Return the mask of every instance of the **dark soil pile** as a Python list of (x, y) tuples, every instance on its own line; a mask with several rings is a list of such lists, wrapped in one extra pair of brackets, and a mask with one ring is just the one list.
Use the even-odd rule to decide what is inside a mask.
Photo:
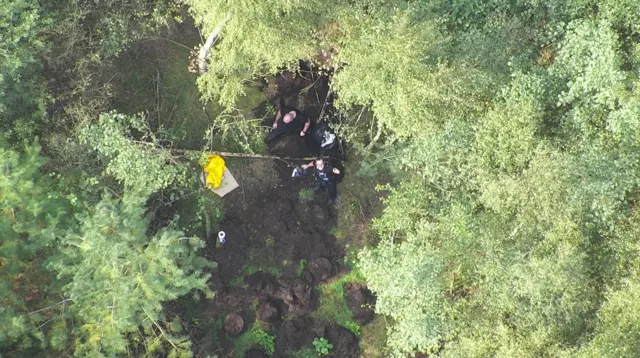
[(359, 324), (363, 325), (367, 324), (373, 320), (374, 314), (373, 310), (371, 308), (376, 303), (372, 294), (366, 287), (359, 284), (351, 283), (347, 283), (344, 288), (346, 301), (349, 308), (353, 314), (354, 318)]
[(234, 313), (230, 313), (225, 317), (224, 324), (224, 328), (227, 333), (231, 335), (237, 335), (243, 330), (244, 326), (244, 322), (243, 318), (239, 315)]

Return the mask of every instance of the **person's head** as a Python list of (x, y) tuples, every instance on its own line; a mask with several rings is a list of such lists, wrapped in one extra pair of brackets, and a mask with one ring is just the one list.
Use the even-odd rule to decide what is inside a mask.
[(290, 123), (295, 119), (296, 115), (295, 111), (291, 111), (287, 113), (283, 116), (283, 122), (288, 124), (289, 123)]
[(324, 159), (322, 158), (317, 158), (314, 163), (315, 167), (320, 170), (323, 170), (325, 165)]

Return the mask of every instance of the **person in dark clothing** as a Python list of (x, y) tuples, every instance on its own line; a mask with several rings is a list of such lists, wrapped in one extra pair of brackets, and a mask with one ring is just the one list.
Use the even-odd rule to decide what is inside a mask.
[(311, 123), (310, 118), (305, 114), (297, 109), (285, 106), (281, 103), (272, 126), (272, 129), (265, 141), (268, 144), (285, 134), (290, 133), (298, 133), (302, 137), (306, 135)]
[(321, 157), (307, 164), (301, 166), (301, 168), (305, 170), (312, 167), (315, 169), (314, 174), (316, 184), (313, 189), (315, 191), (322, 189), (327, 189), (329, 198), (328, 201), (328, 205), (332, 205), (335, 201), (337, 197), (337, 187), (336, 176), (340, 174), (340, 170), (331, 166), (331, 164), (325, 162)]

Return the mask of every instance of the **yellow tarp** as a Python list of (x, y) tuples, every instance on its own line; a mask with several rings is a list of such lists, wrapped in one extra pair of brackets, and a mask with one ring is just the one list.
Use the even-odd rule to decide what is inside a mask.
[(207, 174), (206, 181), (207, 186), (213, 189), (219, 187), (222, 182), (223, 174), (226, 168), (224, 159), (217, 155), (210, 155), (208, 158), (208, 162), (203, 171)]

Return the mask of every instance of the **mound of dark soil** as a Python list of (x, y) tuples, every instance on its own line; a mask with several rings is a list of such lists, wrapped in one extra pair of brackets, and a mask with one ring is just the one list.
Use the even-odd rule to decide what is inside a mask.
[(307, 268), (311, 274), (312, 278), (315, 283), (320, 283), (325, 281), (334, 275), (334, 267), (330, 260), (323, 257), (322, 257), (311, 260), (308, 265)]
[(333, 345), (333, 349), (331, 351), (330, 357), (341, 358), (359, 358), (359, 342), (356, 336), (348, 330), (340, 326), (334, 325), (326, 327), (326, 333), (325, 337), (329, 343)]
[(312, 320), (307, 317), (299, 317), (291, 320), (284, 321), (276, 333), (276, 351), (274, 356), (277, 356), (284, 351), (281, 347), (289, 347), (288, 350), (297, 350), (303, 347), (311, 347), (315, 337), (314, 333), (310, 328), (312, 324)]
[(257, 316), (259, 320), (265, 322), (270, 323), (274, 323), (281, 319), (281, 315), (277, 307), (273, 303), (268, 302), (261, 303), (257, 312)]
[(277, 289), (277, 284), (275, 279), (270, 275), (263, 272), (258, 272), (253, 274), (246, 278), (246, 282), (250, 290), (255, 293), (262, 296), (273, 296)]
[(353, 314), (355, 320), (362, 325), (368, 324), (374, 318), (374, 312), (368, 307), (374, 303), (374, 298), (370, 291), (362, 285), (354, 283), (347, 283), (344, 287), (344, 294), (347, 304), (347, 305)]
[(231, 335), (236, 335), (243, 331), (244, 326), (244, 322), (243, 318), (239, 315), (234, 313), (230, 313), (225, 316), (224, 322), (224, 329), (227, 333)]
[(307, 282), (297, 279), (293, 279), (291, 282), (278, 291), (276, 297), (283, 300), (287, 306), (289, 314), (294, 314), (298, 315), (310, 312), (313, 308), (312, 301), (312, 286)]

